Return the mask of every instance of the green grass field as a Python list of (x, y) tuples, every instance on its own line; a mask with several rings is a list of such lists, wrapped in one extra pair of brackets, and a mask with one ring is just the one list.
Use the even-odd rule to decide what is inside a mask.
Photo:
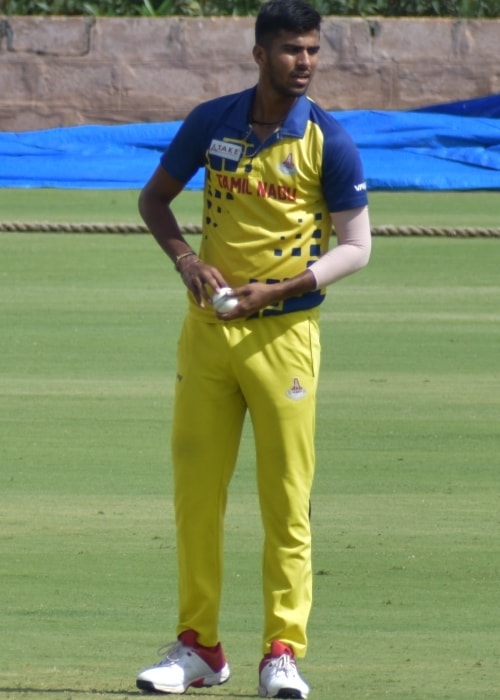
[[(375, 238), (371, 266), (331, 289), (322, 313), (323, 357), (318, 417), (318, 465), (313, 504), (315, 600), (310, 627), (310, 650), (300, 669), (312, 685), (311, 700), (497, 700), (499, 696), (500, 468), (500, 241), (490, 239)], [(155, 661), (157, 648), (172, 639), (176, 616), (175, 555), (168, 439), (176, 341), (186, 301), (177, 275), (149, 236), (120, 235), (0, 234), (0, 466), (0, 628), (1, 632), (0, 697), (6, 700), (116, 700), (140, 696), (134, 687), (136, 670)], [(228, 685), (189, 693), (190, 697), (255, 698), (261, 627), (260, 534), (250, 427), (246, 427), (227, 517), (225, 593), (220, 631), (234, 674)], [(8, 220), (112, 221), (134, 220), (136, 193), (9, 192), (0, 190), (1, 219)], [(475, 196), (383, 195), (374, 202), (376, 224), (495, 225), (495, 193)], [(180, 217), (187, 223), (199, 214), (189, 201)]]

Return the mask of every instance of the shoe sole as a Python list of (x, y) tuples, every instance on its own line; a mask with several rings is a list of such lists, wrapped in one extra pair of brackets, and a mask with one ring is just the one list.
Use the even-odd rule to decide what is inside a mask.
[(145, 693), (154, 694), (160, 694), (163, 692), (161, 691), (157, 691), (155, 687), (151, 682), (147, 681), (137, 680), (136, 683), (136, 687), (140, 690)]
[(173, 686), (161, 688), (150, 681), (139, 679), (136, 682), (136, 687), (143, 692), (151, 694), (182, 694), (186, 692), (189, 687), (201, 688), (202, 687), (211, 687), (217, 685), (221, 685), (229, 681), (230, 675), (225, 678), (210, 677), (203, 679), (203, 678), (193, 682), (186, 687), (182, 686), (173, 687)]
[(281, 700), (304, 700), (308, 697), (302, 694), (300, 690), (289, 688), (283, 688), (279, 689), (275, 695), (268, 695), (266, 690), (263, 688), (259, 688), (259, 693), (260, 697), (269, 698), (278, 698)]
[(293, 689), (281, 689), (275, 697), (282, 699), (294, 699), (299, 700), (304, 697), (300, 691)]

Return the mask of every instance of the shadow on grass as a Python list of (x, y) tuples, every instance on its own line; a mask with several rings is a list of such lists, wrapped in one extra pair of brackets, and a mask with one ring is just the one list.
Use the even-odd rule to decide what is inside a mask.
[[(166, 696), (161, 693), (149, 693), (136, 690), (132, 691), (118, 690), (79, 689), (69, 688), (45, 688), (23, 687), (10, 688), (0, 686), (0, 695), (9, 694), (13, 696), (26, 694), (36, 697), (41, 697), (49, 695), (58, 695), (62, 694), (79, 695), (95, 696), (104, 698), (109, 697), (133, 697), (138, 698), (158, 697)], [(197, 691), (189, 694), (191, 697), (208, 698), (256, 698), (256, 693), (249, 694), (242, 692), (231, 693), (229, 692), (204, 692)]]
[(143, 695), (138, 691), (112, 690), (104, 691), (95, 689), (53, 688), (18, 687), (14, 688), (4, 687), (0, 686), (0, 694), (8, 693), (13, 695), (22, 694), (33, 694), (34, 696), (43, 695), (73, 694), (78, 695), (92, 695), (104, 697), (108, 696), (137, 697)]

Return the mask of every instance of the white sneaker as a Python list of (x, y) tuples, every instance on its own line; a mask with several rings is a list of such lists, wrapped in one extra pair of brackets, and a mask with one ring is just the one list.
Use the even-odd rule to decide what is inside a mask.
[[(289, 649), (279, 642), (273, 642), (272, 655), (261, 662), (259, 669), (259, 693), (260, 697), (269, 698), (275, 698), (306, 699), (309, 694), (309, 687), (301, 677), (298, 672), (295, 660), (291, 654)], [(279, 653), (283, 649), (287, 650)]]
[(219, 670), (214, 670), (199, 654), (195, 647), (188, 646), (180, 640), (167, 647), (164, 659), (156, 665), (141, 670), (138, 675), (136, 683), (137, 687), (142, 691), (176, 694), (183, 694), (190, 686), (199, 687), (208, 687), (224, 683), (230, 678), (230, 670), (221, 648), (217, 656), (222, 664)]

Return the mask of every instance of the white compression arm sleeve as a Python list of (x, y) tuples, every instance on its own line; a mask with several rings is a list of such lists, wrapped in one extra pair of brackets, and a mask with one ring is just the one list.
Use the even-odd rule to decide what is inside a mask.
[(368, 262), (371, 251), (371, 234), (368, 207), (359, 208), (331, 214), (332, 221), (337, 237), (337, 245), (329, 250), (318, 260), (309, 267), (316, 280), (316, 288), (324, 287), (364, 267)]

